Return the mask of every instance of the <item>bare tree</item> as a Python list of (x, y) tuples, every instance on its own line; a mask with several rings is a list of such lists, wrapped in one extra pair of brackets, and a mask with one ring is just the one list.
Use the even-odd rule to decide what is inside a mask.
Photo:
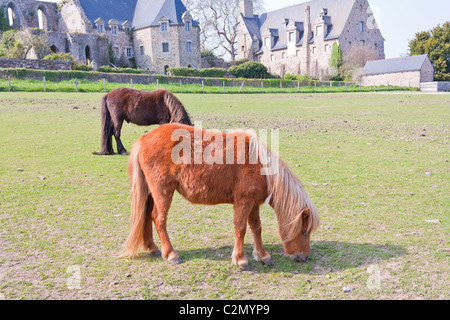
[[(185, 0), (185, 4), (188, 10), (194, 18), (199, 22), (201, 29), (200, 38), (201, 36), (201, 49), (215, 52), (215, 56), (228, 56), (234, 61), (237, 51), (237, 45), (236, 43), (238, 34), (240, 17), (240, 0)], [(263, 0), (254, 0), (255, 13), (263, 11)]]
[(367, 61), (378, 60), (379, 58), (379, 51), (367, 46), (357, 46), (352, 48), (343, 55), (343, 65), (344, 73), (352, 69), (358, 68), (363, 68)]

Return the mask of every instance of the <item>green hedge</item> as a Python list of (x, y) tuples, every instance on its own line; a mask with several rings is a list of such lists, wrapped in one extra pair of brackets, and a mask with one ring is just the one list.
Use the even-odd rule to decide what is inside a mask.
[(260, 79), (269, 78), (273, 77), (269, 73), (266, 67), (262, 64), (258, 62), (253, 61), (249, 61), (239, 65), (233, 66), (228, 70), (230, 74), (238, 78), (247, 78), (245, 79), (255, 78)]
[(142, 70), (141, 69), (125, 68), (115, 68), (108, 66), (101, 66), (97, 68), (97, 72), (112, 73), (121, 73), (138, 74), (142, 74)]
[(218, 68), (210, 68), (198, 69), (183, 67), (174, 67), (176, 68), (171, 68), (168, 70), (173, 76), (190, 77), (203, 77), (208, 78), (206, 77), (217, 78), (221, 78), (225, 76), (227, 72), (227, 70)]

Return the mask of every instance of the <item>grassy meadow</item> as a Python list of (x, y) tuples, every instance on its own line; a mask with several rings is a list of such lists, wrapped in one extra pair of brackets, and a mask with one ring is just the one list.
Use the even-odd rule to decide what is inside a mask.
[[(132, 260), (119, 260), (117, 256), (128, 233), (130, 208), (128, 199), (127, 156), (94, 156), (91, 152), (100, 150), (100, 100), (103, 93), (1, 92), (0, 100), (0, 299), (345, 299), (448, 299), (450, 291), (449, 272), (449, 152), (450, 95), (405, 93), (397, 94), (369, 93), (261, 95), (177, 94), (194, 121), (202, 121), (203, 128), (220, 129), (244, 128), (280, 130), (280, 155), (300, 180), (320, 211), (321, 226), (312, 237), (312, 249), (308, 263), (297, 263), (284, 256), (275, 215), (270, 207), (261, 207), (264, 244), (274, 260), (274, 266), (263, 266), (251, 258), (253, 238), (248, 230), (245, 249), (250, 263), (250, 271), (241, 271), (231, 264), (234, 236), (232, 205), (193, 206), (176, 193), (169, 216), (168, 228), (173, 245), (184, 262), (176, 267), (144, 253)], [(124, 123), (121, 139), (128, 150), (137, 138), (152, 129)]]

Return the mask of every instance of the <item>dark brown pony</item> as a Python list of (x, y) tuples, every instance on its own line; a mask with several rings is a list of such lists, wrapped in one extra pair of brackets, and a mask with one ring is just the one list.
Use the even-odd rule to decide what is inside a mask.
[[(147, 250), (152, 254), (161, 254), (153, 239), (152, 222), (154, 223), (160, 239), (163, 258), (174, 264), (181, 262), (178, 254), (171, 245), (166, 227), (168, 213), (175, 190), (192, 203), (211, 205), (226, 203), (233, 204), (235, 233), (235, 244), (231, 261), (245, 270), (249, 264), (243, 249), (247, 222), (254, 236), (254, 248), (253, 255), (255, 259), (269, 265), (273, 264), (270, 256), (264, 247), (261, 236), (261, 223), (258, 209), (266, 200), (274, 208), (279, 225), (279, 230), (285, 253), (296, 261), (306, 261), (310, 253), (310, 235), (319, 226), (319, 216), (316, 208), (307, 195), (302, 185), (288, 167), (261, 142), (257, 137), (244, 132), (224, 133), (209, 131), (178, 124), (166, 124), (141, 137), (133, 146), (129, 160), (128, 170), (131, 188), (131, 229), (121, 257), (134, 257), (141, 248)], [(272, 174), (263, 174), (263, 170), (268, 163), (274, 164)], [(208, 154), (217, 157), (214, 163), (205, 158)], [(199, 149), (203, 155), (202, 163), (198, 162)], [(198, 136), (202, 137), (199, 145)], [(241, 141), (244, 148), (239, 147)]]
[(120, 154), (128, 154), (120, 139), (121, 130), (124, 120), (141, 126), (156, 124), (163, 124), (176, 122), (188, 125), (192, 125), (189, 117), (184, 107), (174, 94), (167, 90), (163, 89), (152, 91), (144, 91), (128, 88), (118, 88), (104, 95), (102, 99), (101, 116), (101, 123), (102, 127), (101, 138), (101, 151), (93, 154), (100, 155), (105, 155), (114, 154), (112, 143), (112, 136), (114, 135), (117, 145), (117, 152)]

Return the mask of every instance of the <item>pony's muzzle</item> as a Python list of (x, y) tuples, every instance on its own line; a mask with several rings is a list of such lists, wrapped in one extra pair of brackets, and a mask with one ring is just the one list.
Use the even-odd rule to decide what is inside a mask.
[(299, 252), (291, 255), (288, 256), (295, 261), (300, 262), (307, 262), (309, 256), (310, 255), (303, 252)]

